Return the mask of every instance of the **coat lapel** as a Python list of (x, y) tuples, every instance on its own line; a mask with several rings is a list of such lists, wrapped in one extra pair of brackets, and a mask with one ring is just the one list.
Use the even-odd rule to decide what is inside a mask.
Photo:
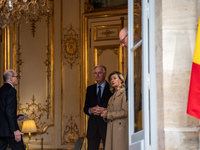
[(93, 89), (93, 93), (92, 91), (93, 95), (96, 105), (98, 104), (97, 97), (97, 91), (96, 93), (97, 89), (97, 84), (95, 84)]

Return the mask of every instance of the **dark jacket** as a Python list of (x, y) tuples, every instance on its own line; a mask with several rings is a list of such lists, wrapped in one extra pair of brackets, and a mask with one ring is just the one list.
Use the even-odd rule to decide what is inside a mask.
[(6, 83), (0, 88), (0, 137), (14, 137), (14, 131), (19, 130), (18, 124), (17, 121), (17, 100), (16, 93), (17, 95), (16, 89), (11, 86), (10, 84)]

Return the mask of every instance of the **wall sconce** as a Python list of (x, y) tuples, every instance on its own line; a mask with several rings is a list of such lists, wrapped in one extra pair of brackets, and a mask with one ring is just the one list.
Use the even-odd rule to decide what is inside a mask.
[(37, 128), (34, 120), (26, 120), (23, 122), (22, 129), (23, 134), (24, 133), (28, 133), (29, 135), (29, 141), (31, 138), (31, 133), (36, 132), (37, 132)]

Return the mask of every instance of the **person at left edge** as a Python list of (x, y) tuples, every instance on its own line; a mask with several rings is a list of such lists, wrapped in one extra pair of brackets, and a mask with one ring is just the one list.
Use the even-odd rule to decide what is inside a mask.
[(12, 150), (25, 150), (25, 149), (22, 137), (23, 134), (19, 129), (17, 121), (17, 92), (15, 88), (13, 87), (16, 86), (18, 83), (18, 78), (17, 73), (13, 70), (9, 69), (4, 72), (3, 78), (5, 82), (3, 86), (0, 89), (0, 150), (6, 150), (7, 145), (9, 144)]
[[(97, 83), (89, 86), (87, 88), (86, 98), (85, 103), (84, 110), (85, 114), (89, 115), (87, 132), (88, 146), (88, 150), (99, 150), (99, 146), (102, 138), (104, 150), (105, 148), (105, 141), (106, 135), (107, 123), (105, 122), (104, 121), (102, 117), (100, 117), (100, 114), (106, 109), (107, 105), (109, 99), (112, 95), (109, 84), (105, 79), (106, 75), (106, 67), (102, 65), (99, 65), (94, 68), (94, 76)], [(101, 86), (101, 98), (99, 104), (97, 98), (99, 89), (99, 86)]]

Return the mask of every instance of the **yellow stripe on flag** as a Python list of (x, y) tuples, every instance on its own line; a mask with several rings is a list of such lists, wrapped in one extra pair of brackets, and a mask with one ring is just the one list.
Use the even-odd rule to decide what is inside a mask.
[(193, 62), (200, 65), (200, 19), (199, 17), (198, 32), (197, 30), (196, 42), (195, 49), (194, 53)]

